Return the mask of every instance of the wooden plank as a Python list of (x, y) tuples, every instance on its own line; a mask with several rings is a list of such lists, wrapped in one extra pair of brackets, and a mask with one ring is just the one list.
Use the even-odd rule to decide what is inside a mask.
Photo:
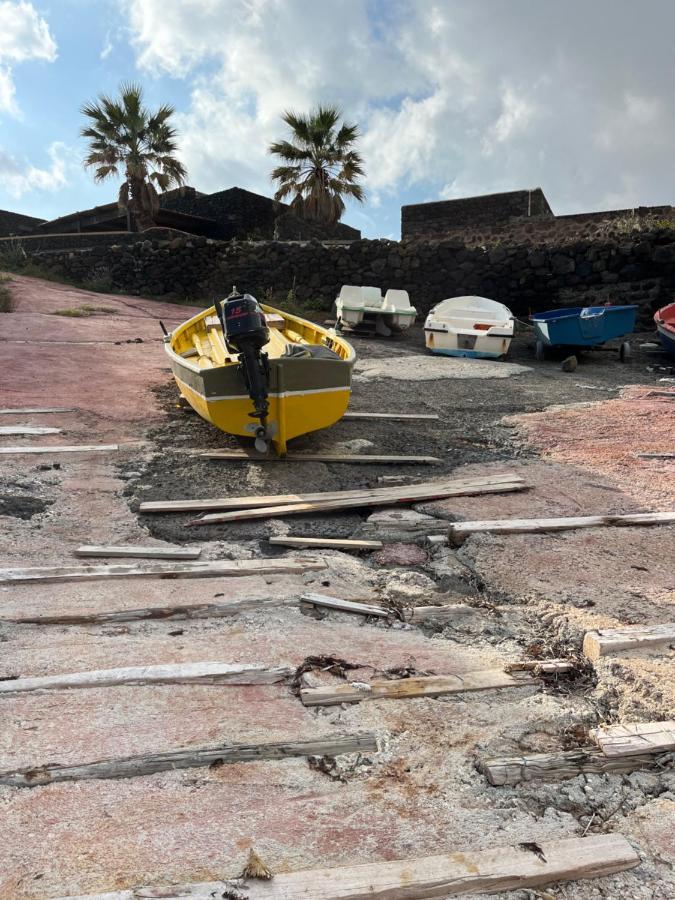
[(72, 581), (85, 581), (120, 578), (176, 578), (229, 577), (294, 573), (319, 570), (325, 568), (325, 562), (321, 560), (302, 559), (294, 560), (281, 558), (277, 560), (254, 560), (218, 561), (166, 564), (152, 564), (145, 566), (123, 565), (67, 567), (35, 567), (20, 569), (0, 569), (0, 584), (35, 583), (48, 583)]
[(407, 621), (413, 624), (419, 624), (429, 621), (436, 621), (441, 622), (454, 621), (473, 614), (477, 611), (466, 604), (447, 604), (438, 606), (424, 606), (409, 608), (403, 610), (403, 618)]
[(233, 451), (212, 450), (212, 451), (199, 452), (198, 456), (202, 458), (250, 462), (314, 462), (333, 463), (395, 465), (440, 465), (444, 460), (433, 456), (342, 454), (288, 454), (284, 457), (270, 456), (261, 456)]
[(638, 453), (637, 456), (638, 458), (647, 459), (675, 459), (675, 453), (667, 452), (662, 453)]
[(269, 507), (240, 510), (229, 512), (208, 514), (190, 523), (189, 526), (200, 526), (218, 523), (263, 518), (277, 518), (285, 516), (363, 507), (384, 506), (442, 499), (453, 496), (461, 496), (518, 491), (525, 490), (527, 486), (519, 481), (492, 484), (455, 486), (424, 486), (419, 490), (412, 487), (407, 491), (387, 489), (384, 493), (377, 493), (378, 489), (373, 490), (370, 494), (354, 498), (291, 504)]
[(109, 624), (147, 620), (186, 619), (202, 619), (226, 617), (250, 610), (283, 605), (298, 606), (298, 598), (244, 598), (230, 601), (226, 603), (182, 604), (160, 607), (152, 607), (94, 613), (65, 614), (50, 616), (24, 616), (0, 618), (0, 624), (7, 625), (19, 624), (50, 625), (88, 625)]
[(659, 753), (675, 749), (675, 720), (666, 721), (602, 726), (591, 731), (590, 735), (607, 757), (642, 755), (646, 753)]
[(277, 873), (271, 880), (222, 881), (139, 888), (107, 894), (65, 898), (60, 900), (132, 900), (139, 897), (161, 897), (165, 900), (208, 900), (215, 897), (240, 896), (249, 900), (423, 900), (478, 893), (493, 893), (515, 889), (537, 888), (555, 882), (601, 877), (634, 868), (640, 864), (640, 857), (622, 834), (598, 834), (553, 841), (535, 841), (477, 851), (452, 847), (453, 852), (438, 855), (338, 867)]
[(399, 413), (348, 411), (341, 418), (351, 420), (355, 420), (384, 419), (394, 421), (413, 421), (418, 420), (437, 421), (441, 418), (436, 414), (413, 414)]
[(541, 660), (527, 660), (509, 664), (504, 668), (508, 673), (530, 671), (538, 675), (547, 674), (562, 674), (570, 672), (578, 668), (577, 664), (573, 661), (566, 659), (545, 659)]
[(17, 415), (57, 413), (62, 413), (75, 412), (76, 408), (54, 407), (45, 407), (41, 408), (6, 408), (0, 409), (0, 415)]
[(320, 538), (293, 536), (284, 536), (282, 537), (273, 537), (268, 539), (268, 543), (275, 546), (306, 547), (353, 550), (375, 550), (382, 549), (383, 545), (381, 541)]
[(0, 425), (0, 436), (17, 435), (33, 435), (56, 434), (61, 434), (63, 429), (45, 426), (22, 425), (4, 426)]
[(367, 684), (357, 682), (301, 689), (300, 696), (303, 703), (307, 706), (324, 706), (378, 699), (403, 699), (415, 697), (432, 697), (468, 691), (477, 691), (538, 685), (540, 680), (526, 673), (519, 675), (511, 675), (501, 669), (466, 672), (461, 675), (443, 675), (423, 676), (398, 679), (374, 679)]
[(106, 759), (77, 765), (66, 766), (51, 764), (0, 773), (0, 784), (23, 787), (31, 787), (64, 781), (71, 781), (136, 777), (171, 770), (209, 766), (213, 764), (318, 755), (334, 755), (364, 751), (376, 751), (378, 747), (375, 735), (370, 733), (331, 735), (304, 741), (224, 745), (212, 747), (189, 747), (176, 750), (121, 758)]
[[(372, 601), (348, 600), (315, 593), (303, 594), (300, 600), (301, 604), (324, 607), (366, 616), (376, 616), (381, 618), (396, 617), (396, 611), (384, 605), (374, 605)], [(414, 624), (419, 624), (430, 620), (443, 621), (451, 621), (459, 619), (474, 612), (472, 608), (464, 604), (449, 604), (449, 605), (417, 607), (403, 609), (401, 613), (404, 620)]]
[(342, 599), (316, 593), (308, 593), (302, 595), (300, 599), (303, 604), (314, 606), (318, 606), (366, 616), (375, 616), (386, 618), (391, 614), (391, 610), (385, 607), (379, 606), (358, 601)]
[(67, 673), (56, 675), (30, 677), (0, 681), (0, 694), (12, 694), (36, 691), (93, 688), (128, 685), (163, 684), (271, 684), (286, 680), (293, 674), (294, 668), (281, 666), (269, 668), (256, 664), (236, 665), (213, 662), (164, 664)]
[(562, 531), (574, 529), (607, 526), (641, 526), (667, 524), (675, 521), (675, 512), (654, 512), (619, 515), (525, 519), (482, 520), (453, 523), (450, 526), (450, 539), (462, 539), (470, 534), (481, 533), (533, 533)]
[(107, 445), (84, 445), (70, 446), (60, 445), (46, 446), (20, 446), (0, 447), (0, 454), (10, 455), (11, 454), (17, 455), (22, 454), (39, 454), (89, 452), (118, 451), (119, 447), (116, 443)]
[(627, 773), (643, 768), (653, 767), (658, 755), (644, 754), (637, 756), (609, 758), (595, 747), (589, 747), (572, 750), (549, 753), (528, 754), (520, 756), (496, 757), (482, 760), (479, 765), (480, 770), (486, 777), (489, 783), (495, 786), (514, 785), (524, 782), (535, 781), (557, 781), (576, 777), (581, 774), (598, 774)]
[[(139, 511), (143, 513), (158, 512), (178, 512), (212, 510), (233, 510), (338, 499), (355, 498), (372, 495), (375, 490), (381, 494), (394, 490), (406, 492), (426, 485), (405, 485), (397, 488), (361, 488), (347, 491), (292, 494), (263, 495), (171, 501), (147, 501), (140, 504)], [(466, 485), (493, 485), (505, 483), (524, 483), (522, 477), (512, 473), (503, 473), (498, 475), (476, 476), (457, 479), (447, 479), (439, 483), (457, 486)]]
[(603, 656), (610, 655), (626, 650), (636, 650), (647, 649), (675, 643), (675, 622), (651, 626), (635, 625), (609, 629), (600, 629), (587, 632), (584, 637), (583, 646), (583, 651), (587, 658), (594, 661)]
[(646, 394), (644, 396), (648, 398), (651, 397), (660, 397), (675, 400), (675, 392), (671, 391), (657, 391), (650, 391)]
[(82, 545), (74, 551), (75, 556), (82, 557), (139, 558), (150, 558), (182, 560), (193, 560), (198, 559), (202, 552), (201, 548), (188, 548), (165, 546), (128, 546), (118, 545), (114, 546), (102, 545)]

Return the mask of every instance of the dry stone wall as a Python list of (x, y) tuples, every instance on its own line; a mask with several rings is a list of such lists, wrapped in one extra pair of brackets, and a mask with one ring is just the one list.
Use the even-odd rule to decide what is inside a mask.
[(208, 302), (228, 294), (233, 284), (262, 298), (283, 304), (290, 291), (307, 306), (329, 308), (342, 284), (363, 284), (406, 289), (422, 315), (443, 298), (465, 294), (479, 294), (504, 302), (518, 315), (559, 305), (587, 305), (594, 302), (633, 302), (639, 304), (641, 321), (646, 324), (657, 306), (671, 301), (675, 287), (675, 230), (668, 227), (625, 234), (604, 233), (594, 240), (573, 238), (566, 243), (518, 243), (469, 248), (456, 239), (397, 242), (382, 240), (362, 240), (343, 245), (309, 241), (221, 242), (186, 236), (148, 238), (128, 244), (100, 245), (82, 249), (27, 251), (29, 259), (59, 275), (82, 282), (107, 280), (114, 289), (127, 293)]

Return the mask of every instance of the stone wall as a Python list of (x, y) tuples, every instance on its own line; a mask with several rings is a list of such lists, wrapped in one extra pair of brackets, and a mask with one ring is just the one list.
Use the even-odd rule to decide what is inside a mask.
[(459, 234), (467, 230), (495, 227), (515, 219), (532, 218), (552, 218), (553, 214), (541, 188), (530, 189), (451, 200), (403, 206), (401, 210), (401, 234), (403, 239)]
[(480, 294), (506, 303), (518, 316), (560, 305), (587, 305), (596, 302), (633, 302), (639, 304), (641, 321), (647, 325), (656, 307), (671, 301), (675, 283), (675, 229), (661, 228), (650, 231), (608, 234), (594, 241), (574, 239), (552, 246), (545, 243), (495, 244), (487, 248), (471, 247), (452, 239), (400, 243), (382, 240), (360, 240), (346, 245), (316, 242), (219, 242), (197, 237), (146, 240), (80, 250), (37, 251), (29, 256), (56, 274), (84, 282), (107, 278), (118, 291), (207, 302), (226, 295), (233, 286), (254, 293), (258, 298), (283, 304), (291, 290), (299, 301), (313, 307), (329, 308), (343, 283), (407, 289), (421, 314), (446, 297), (467, 294)]

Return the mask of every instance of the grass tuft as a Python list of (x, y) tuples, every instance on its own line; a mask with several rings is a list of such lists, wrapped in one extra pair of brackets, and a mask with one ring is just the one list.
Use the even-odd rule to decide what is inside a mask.
[(102, 306), (97, 306), (86, 304), (80, 307), (68, 308), (54, 311), (51, 315), (57, 315), (65, 317), (71, 317), (75, 318), (92, 316), (98, 313), (105, 314), (116, 314), (117, 310), (113, 308)]

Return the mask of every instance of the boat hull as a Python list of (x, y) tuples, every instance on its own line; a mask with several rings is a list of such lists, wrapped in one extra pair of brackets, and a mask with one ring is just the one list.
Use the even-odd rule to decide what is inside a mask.
[(658, 310), (654, 317), (658, 335), (661, 343), (664, 348), (670, 355), (675, 356), (675, 304), (670, 304), (659, 311)]
[[(303, 323), (308, 334), (322, 334), (330, 343), (344, 354), (343, 358), (312, 358), (282, 357), (270, 358), (268, 387), (269, 413), (267, 423), (273, 444), (280, 455), (285, 454), (287, 441), (295, 437), (330, 426), (343, 416), (349, 404), (351, 389), (351, 374), (354, 358), (353, 350), (347, 343), (316, 330), (316, 326), (294, 318), (295, 328)], [(253, 438), (260, 421), (252, 416), (254, 406), (247, 392), (242, 374), (237, 363), (202, 368), (190, 359), (184, 359), (172, 346), (173, 337), (166, 346), (173, 374), (181, 393), (199, 415), (222, 431), (239, 436)], [(197, 317), (181, 328), (195, 328)]]
[(431, 309), (426, 319), (424, 327), (426, 347), (434, 354), (467, 358), (496, 359), (504, 357), (508, 352), (514, 331), (513, 317), (509, 309), (496, 301), (476, 296), (463, 296), (444, 300)]

